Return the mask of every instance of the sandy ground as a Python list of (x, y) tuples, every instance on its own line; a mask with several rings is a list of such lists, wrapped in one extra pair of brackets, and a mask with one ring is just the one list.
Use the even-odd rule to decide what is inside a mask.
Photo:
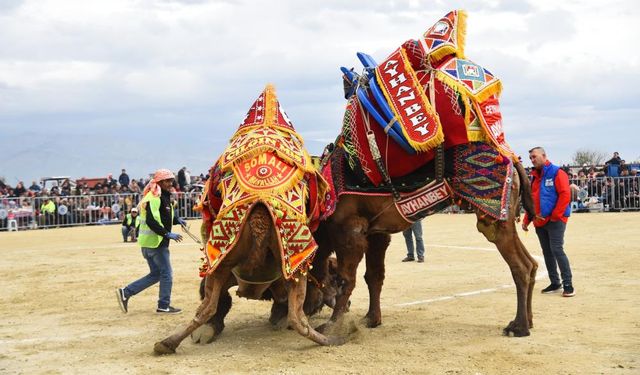
[[(225, 332), (211, 345), (195, 345), (187, 338), (175, 356), (152, 356), (153, 343), (189, 320), (197, 307), (197, 267), (200, 253), (192, 242), (171, 246), (174, 275), (173, 304), (186, 310), (183, 315), (159, 316), (154, 313), (158, 290), (156, 285), (131, 300), (129, 315), (120, 313), (113, 290), (145, 274), (148, 269), (136, 245), (119, 242), (119, 226), (75, 228), (0, 234), (2, 302), (0, 306), (0, 373), (173, 373), (184, 374), (211, 373), (267, 373), (304, 374), (341, 373), (365, 374), (384, 373), (488, 374), (526, 373), (539, 374), (640, 374), (640, 313), (639, 240), (640, 213), (573, 215), (566, 234), (566, 246), (572, 265), (577, 296), (573, 298), (538, 294), (548, 283), (542, 262), (534, 299), (534, 328), (529, 338), (502, 337), (501, 330), (515, 314), (516, 294), (506, 264), (475, 229), (473, 215), (436, 215), (423, 222), (427, 248), (427, 263), (400, 263), (405, 251), (402, 235), (395, 235), (387, 256), (387, 277), (382, 297), (383, 325), (375, 329), (366, 329), (360, 320), (366, 311), (368, 298), (361, 268), (348, 319), (359, 328), (345, 346), (324, 348), (316, 345), (289, 330), (274, 331), (267, 322), (269, 303), (234, 299), (234, 306), (227, 319)], [(534, 256), (542, 255), (534, 232), (522, 238)], [(316, 325), (328, 318), (328, 309), (311, 321)]]

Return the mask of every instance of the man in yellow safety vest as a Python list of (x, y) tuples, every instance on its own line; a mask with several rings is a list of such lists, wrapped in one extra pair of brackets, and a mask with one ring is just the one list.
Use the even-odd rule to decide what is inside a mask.
[(42, 224), (48, 227), (54, 224), (54, 215), (56, 211), (56, 205), (50, 197), (46, 197), (45, 202), (41, 205), (40, 210), (41, 213), (44, 217)]
[(147, 275), (131, 283), (125, 287), (116, 289), (117, 298), (121, 309), (124, 313), (128, 313), (128, 303), (130, 298), (158, 282), (160, 283), (158, 304), (155, 312), (163, 314), (176, 314), (183, 311), (170, 305), (172, 282), (172, 270), (170, 262), (169, 245), (169, 240), (182, 241), (182, 235), (171, 232), (172, 224), (185, 224), (184, 220), (176, 216), (170, 202), (172, 185), (175, 178), (172, 172), (166, 169), (160, 169), (155, 173), (153, 178), (144, 189), (143, 198), (139, 205), (141, 210), (140, 215), (140, 230), (138, 238), (138, 242), (142, 249), (142, 255), (147, 261), (150, 271)]
[(131, 242), (136, 242), (139, 234), (140, 221), (140, 217), (138, 215), (138, 209), (134, 207), (129, 214), (126, 214), (124, 219), (122, 223), (122, 227), (121, 229), (124, 242), (127, 242), (129, 237), (131, 237)]

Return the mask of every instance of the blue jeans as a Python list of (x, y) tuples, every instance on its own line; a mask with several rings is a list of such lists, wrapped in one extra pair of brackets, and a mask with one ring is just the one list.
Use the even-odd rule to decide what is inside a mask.
[(416, 245), (416, 251), (418, 258), (424, 258), (424, 245), (422, 237), (422, 232), (421, 221), (416, 221), (411, 227), (402, 232), (405, 239), (407, 250), (407, 257), (414, 258), (414, 246), (413, 242), (412, 233), (415, 235)]
[[(555, 285), (572, 286), (572, 274), (568, 258), (563, 249), (564, 239), (564, 235), (566, 227), (565, 223), (561, 221), (550, 221), (543, 226), (536, 229), (536, 233), (539, 239), (543, 252), (545, 263), (551, 283)], [(558, 267), (560, 270), (560, 275), (558, 275)], [(560, 276), (563, 279), (561, 283)]]
[(143, 256), (147, 261), (150, 271), (147, 275), (133, 282), (124, 288), (125, 299), (139, 293), (158, 282), (160, 282), (158, 308), (166, 308), (170, 306), (170, 302), (172, 285), (172, 270), (170, 262), (170, 255), (168, 247), (148, 248), (143, 247), (141, 250)]

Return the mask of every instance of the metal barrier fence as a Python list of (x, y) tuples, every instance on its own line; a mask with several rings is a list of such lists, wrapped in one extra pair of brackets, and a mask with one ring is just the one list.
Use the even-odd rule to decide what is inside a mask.
[(628, 177), (571, 178), (570, 180), (572, 191), (572, 211), (575, 212), (629, 211), (640, 210), (640, 176), (630, 176)]
[[(16, 229), (20, 230), (42, 228), (119, 223), (130, 210), (138, 204), (141, 198), (140, 194), (116, 194), (114, 195), (88, 195), (84, 196), (0, 198), (0, 231)], [(607, 177), (570, 179), (572, 194), (572, 212), (634, 211), (640, 209), (640, 175), (629, 177)], [(202, 216), (192, 208), (200, 196), (201, 192), (175, 193), (172, 198), (177, 205), (177, 214), (184, 218), (198, 218)], [(448, 213), (463, 213), (453, 205), (445, 211)], [(47, 202), (51, 198), (52, 205)]]
[[(50, 197), (36, 197), (0, 198), (0, 231), (13, 230), (14, 228), (18, 230), (89, 225), (99, 225), (114, 224), (122, 222), (126, 214), (140, 202), (141, 194), (113, 194), (111, 195), (58, 196)], [(184, 218), (198, 218), (202, 216), (193, 210), (194, 205), (200, 197), (201, 192), (192, 192), (188, 193), (173, 193), (172, 198), (176, 205), (177, 215)]]

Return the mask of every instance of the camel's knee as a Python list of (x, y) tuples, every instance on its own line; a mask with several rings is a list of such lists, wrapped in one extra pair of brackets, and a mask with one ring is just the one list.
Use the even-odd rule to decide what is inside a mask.
[(368, 286), (372, 287), (383, 283), (384, 277), (384, 273), (374, 272), (369, 272), (367, 271), (364, 276), (365, 282), (366, 282)]

